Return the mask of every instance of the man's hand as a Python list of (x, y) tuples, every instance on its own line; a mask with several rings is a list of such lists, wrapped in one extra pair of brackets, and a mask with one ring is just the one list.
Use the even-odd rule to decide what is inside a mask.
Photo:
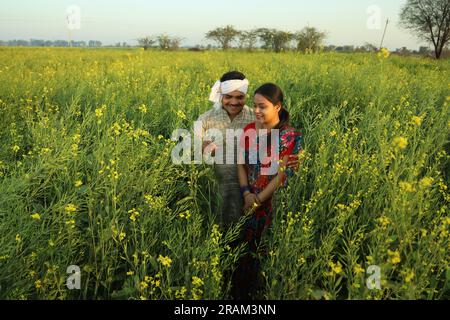
[(297, 155), (290, 155), (288, 159), (287, 166), (288, 167), (294, 170), (294, 171), (298, 171), (300, 169), (300, 165), (301, 161), (299, 161), (299, 156)]
[(209, 141), (204, 141), (202, 146), (203, 154), (211, 154), (211, 156), (215, 157), (215, 151), (217, 148), (217, 146), (213, 143), (215, 142)]

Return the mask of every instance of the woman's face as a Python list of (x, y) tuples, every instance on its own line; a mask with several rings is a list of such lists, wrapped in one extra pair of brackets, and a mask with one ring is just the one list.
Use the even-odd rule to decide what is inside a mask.
[(257, 122), (264, 125), (276, 125), (279, 121), (279, 111), (281, 108), (281, 104), (274, 105), (273, 103), (268, 100), (263, 96), (257, 93), (254, 97), (254, 104), (253, 106)]

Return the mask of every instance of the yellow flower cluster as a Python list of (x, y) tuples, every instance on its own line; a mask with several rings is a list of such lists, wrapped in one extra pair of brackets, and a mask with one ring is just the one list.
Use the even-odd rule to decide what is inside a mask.
[(186, 287), (182, 286), (180, 289), (176, 290), (175, 295), (176, 299), (185, 299), (187, 291)]
[(400, 181), (399, 184), (400, 189), (405, 192), (410, 193), (411, 193), (415, 192), (415, 188), (414, 188), (413, 184), (410, 183), (405, 181)]
[(160, 254), (157, 260), (164, 266), (167, 267), (171, 267), (172, 261), (169, 257), (165, 257), (161, 255)]
[(365, 271), (361, 266), (362, 265), (359, 264), (355, 265), (355, 266), (353, 270), (356, 275), (366, 272)]
[(128, 212), (130, 215), (130, 220), (134, 222), (136, 222), (137, 219), (140, 215), (139, 211), (138, 211), (134, 208), (128, 211)]
[(187, 119), (186, 115), (182, 110), (178, 110), (176, 113), (177, 117), (182, 120), (186, 120)]
[(391, 220), (385, 216), (383, 216), (377, 219), (377, 220), (382, 228), (384, 229), (389, 225), (391, 224)]
[(71, 214), (75, 213), (77, 210), (77, 206), (71, 203), (67, 204), (69, 205), (66, 205), (65, 209), (66, 213)]
[(404, 137), (396, 137), (395, 139), (394, 137), (392, 144), (395, 149), (400, 150), (405, 150), (408, 145), (408, 139)]
[(401, 259), (399, 251), (394, 251), (388, 250), (389, 262), (394, 265), (399, 264), (401, 261)]
[(433, 185), (434, 181), (434, 179), (430, 177), (425, 177), (419, 181), (419, 186), (424, 189), (427, 188), (428, 188)]
[(166, 204), (166, 202), (164, 198), (159, 196), (147, 195), (144, 196), (146, 204), (152, 209), (156, 211), (165, 208)]
[(192, 288), (192, 298), (195, 300), (200, 300), (202, 297), (203, 291), (201, 288), (204, 284), (203, 280), (200, 278), (196, 276), (193, 276), (192, 279), (192, 286), (193, 284), (194, 288)]
[(382, 49), (378, 52), (377, 56), (380, 58), (387, 59), (390, 55), (390, 53), (388, 49), (386, 48), (380, 48)]
[(184, 219), (188, 220), (191, 216), (190, 210), (186, 210), (186, 211), (179, 214), (179, 215), (181, 219)]
[(414, 125), (415, 125), (419, 127), (421, 126), (423, 120), (422, 117), (417, 116), (413, 116), (411, 119), (411, 123)]
[(143, 114), (146, 114), (148, 111), (148, 109), (146, 105), (145, 104), (141, 104), (138, 108)]
[(103, 105), (99, 108), (95, 109), (95, 114), (97, 118), (97, 123), (100, 124), (101, 124), (102, 120), (101, 119), (103, 118), (106, 111), (107, 107), (106, 105)]
[(328, 264), (330, 268), (330, 271), (326, 274), (329, 276), (334, 276), (339, 274), (343, 271), (342, 266), (342, 265), (339, 261), (336, 263), (332, 261), (331, 260)]
[(211, 236), (212, 242), (216, 245), (218, 245), (222, 236), (222, 235), (219, 230), (219, 226), (216, 224), (214, 224), (212, 229)]
[(35, 213), (31, 215), (31, 218), (35, 220), (40, 220), (41, 218), (41, 217), (39, 213)]

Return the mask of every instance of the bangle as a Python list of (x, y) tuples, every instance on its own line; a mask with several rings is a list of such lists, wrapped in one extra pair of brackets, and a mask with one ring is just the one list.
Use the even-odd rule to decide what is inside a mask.
[(260, 199), (258, 194), (256, 194), (256, 199), (258, 203), (256, 204), (261, 205), (262, 203), (262, 201)]
[(251, 192), (250, 187), (248, 186), (244, 186), (240, 188), (241, 194), (243, 197), (246, 192)]

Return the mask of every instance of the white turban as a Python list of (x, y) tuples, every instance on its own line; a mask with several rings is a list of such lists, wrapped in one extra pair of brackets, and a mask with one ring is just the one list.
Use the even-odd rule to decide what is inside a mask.
[(214, 108), (219, 111), (222, 107), (222, 96), (228, 94), (234, 91), (239, 91), (245, 94), (247, 93), (249, 85), (249, 81), (246, 79), (243, 80), (230, 80), (222, 82), (220, 80), (216, 81), (216, 82), (212, 88), (209, 100), (214, 103)]

